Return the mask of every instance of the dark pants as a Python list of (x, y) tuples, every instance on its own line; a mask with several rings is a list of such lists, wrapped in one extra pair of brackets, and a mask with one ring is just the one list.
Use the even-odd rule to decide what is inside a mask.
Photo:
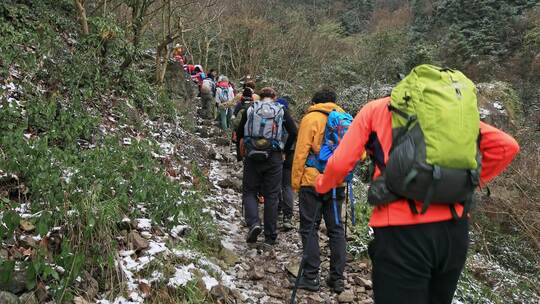
[(282, 176), (282, 185), (280, 198), (278, 207), (278, 211), (283, 211), (283, 218), (288, 219), (292, 218), (293, 212), (293, 191), (291, 183), (291, 168), (284, 166)]
[(248, 227), (252, 227), (255, 225), (260, 225), (260, 221), (258, 213), (258, 205), (257, 194), (261, 192), (264, 197), (264, 231), (265, 239), (270, 240), (275, 240), (277, 236), (276, 228), (277, 224), (277, 211), (278, 201), (281, 189), (282, 167), (282, 157), (280, 152), (271, 152), (270, 156), (267, 161), (261, 162), (255, 161), (245, 157), (243, 172), (243, 194), (242, 198), (244, 204), (245, 220)]
[(210, 93), (201, 93), (202, 111), (202, 116), (207, 119), (214, 119), (215, 113), (215, 101), (213, 95)]
[[(307, 254), (307, 258), (304, 265), (304, 276), (309, 279), (313, 279), (317, 277), (319, 272), (320, 260), (319, 235), (318, 234), (321, 218), (324, 217), (331, 252), (330, 261), (330, 276), (331, 280), (342, 279), (346, 260), (345, 249), (345, 241), (343, 225), (341, 218), (341, 207), (344, 197), (344, 188), (337, 188), (337, 196), (339, 224), (336, 223), (331, 194), (320, 195), (311, 187), (301, 187), (299, 194), (300, 232), (305, 254)], [(313, 221), (317, 221), (314, 233), (310, 235), (310, 231), (312, 227)], [(317, 204), (320, 211), (316, 215)]]
[(369, 254), (373, 263), (373, 279), (375, 303), (380, 304), (404, 303), (427, 304), (451, 304), (459, 277), (465, 263), (469, 240), (468, 235), (468, 219), (460, 219), (426, 224), (399, 226), (393, 226), (374, 229), (375, 238), (369, 245)]

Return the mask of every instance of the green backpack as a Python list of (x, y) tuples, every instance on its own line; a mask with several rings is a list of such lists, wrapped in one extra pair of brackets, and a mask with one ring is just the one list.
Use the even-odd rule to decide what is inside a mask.
[(451, 205), (452, 214), (456, 215), (453, 203), (462, 202), (467, 210), (471, 207), (474, 190), (478, 186), (481, 167), (480, 153), (478, 149), (480, 121), (477, 105), (475, 84), (459, 71), (428, 65), (421, 65), (414, 68), (392, 91), (389, 109), (392, 113), (392, 129), (393, 143), (382, 176), (372, 183), (367, 200), (374, 205), (385, 204), (400, 198), (408, 198), (413, 213), (418, 213), (413, 200), (423, 201), (421, 214), (425, 213), (431, 203)]

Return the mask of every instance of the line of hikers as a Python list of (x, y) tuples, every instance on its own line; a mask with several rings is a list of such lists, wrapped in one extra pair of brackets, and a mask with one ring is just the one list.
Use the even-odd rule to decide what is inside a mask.
[[(316, 292), (320, 287), (319, 273), (321, 264), (318, 232), (321, 219), (325, 221), (331, 254), (327, 284), (336, 294), (345, 290), (346, 243), (341, 209), (347, 193), (353, 198), (352, 189), (348, 188), (355, 164), (368, 158), (374, 163), (368, 195), (368, 203), (374, 207), (369, 223), (374, 232), (374, 238), (369, 245), (368, 253), (372, 262), (372, 275), (375, 303), (451, 303), (461, 273), (465, 263), (468, 246), (469, 217), (475, 189), (482, 187), (505, 169), (520, 150), (517, 142), (508, 134), (480, 121), (477, 105), (475, 84), (459, 71), (428, 65), (420, 65), (394, 87), (390, 96), (368, 102), (359, 110), (354, 119), (338, 105), (335, 91), (324, 87), (313, 94), (311, 104), (302, 118), (298, 128), (289, 111), (289, 98), (278, 98), (273, 88), (263, 88), (255, 95), (255, 83), (247, 80), (241, 93), (235, 96), (229, 89), (225, 110), (219, 108), (222, 129), (233, 127), (239, 160), (243, 160), (243, 185), (242, 200), (245, 220), (248, 230), (246, 241), (253, 244), (263, 232), (265, 245), (272, 246), (278, 241), (278, 210), (282, 210), (287, 227), (292, 229), (293, 191), (298, 193), (300, 226), (299, 230), (304, 252), (295, 287)], [(203, 81), (201, 89), (204, 113), (209, 114), (209, 102), (214, 101), (220, 106), (219, 97), (204, 99), (208, 92)], [(260, 196), (264, 197), (264, 212), (262, 224), (258, 214)], [(217, 83), (229, 83), (226, 77), (220, 76)]]

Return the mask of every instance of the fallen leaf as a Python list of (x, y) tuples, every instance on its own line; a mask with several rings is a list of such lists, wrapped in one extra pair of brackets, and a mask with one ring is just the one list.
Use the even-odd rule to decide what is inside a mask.
[(26, 232), (30, 232), (34, 230), (35, 228), (35, 227), (30, 221), (23, 219), (21, 219), (19, 224), (20, 224), (21, 229)]
[(151, 286), (144, 282), (139, 282), (139, 286), (138, 284), (139, 289), (142, 293), (143, 298), (146, 298), (150, 296), (151, 290)]

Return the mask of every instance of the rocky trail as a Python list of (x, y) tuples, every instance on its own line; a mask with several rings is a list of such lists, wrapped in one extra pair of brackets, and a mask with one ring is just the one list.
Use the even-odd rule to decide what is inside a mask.
[[(263, 245), (261, 235), (259, 242), (250, 246), (244, 241), (248, 229), (242, 226), (241, 197), (241, 187), (242, 169), (241, 162), (237, 162), (225, 134), (214, 126), (208, 127), (213, 122), (201, 121), (200, 133), (210, 138), (215, 155), (211, 165), (210, 180), (214, 188), (211, 195), (217, 199), (215, 215), (223, 235), (222, 245), (231, 252), (230, 261), (234, 261), (234, 265), (226, 271), (231, 277), (232, 281), (243, 297), (237, 300), (237, 303), (289, 303), (294, 277), (297, 273), (302, 253), (300, 240), (297, 229), (299, 224), (296, 201), (294, 221), (296, 228), (286, 232), (281, 227), (278, 219), (278, 243), (274, 246)], [(349, 255), (345, 275), (347, 279), (345, 292), (338, 295), (334, 293), (323, 283), (327, 275), (329, 264), (329, 254), (328, 239), (325, 233), (324, 225), (321, 225), (321, 287), (320, 292), (307, 292), (299, 289), (297, 303), (372, 303), (372, 291), (368, 264), (368, 260), (362, 261), (354, 260)]]

